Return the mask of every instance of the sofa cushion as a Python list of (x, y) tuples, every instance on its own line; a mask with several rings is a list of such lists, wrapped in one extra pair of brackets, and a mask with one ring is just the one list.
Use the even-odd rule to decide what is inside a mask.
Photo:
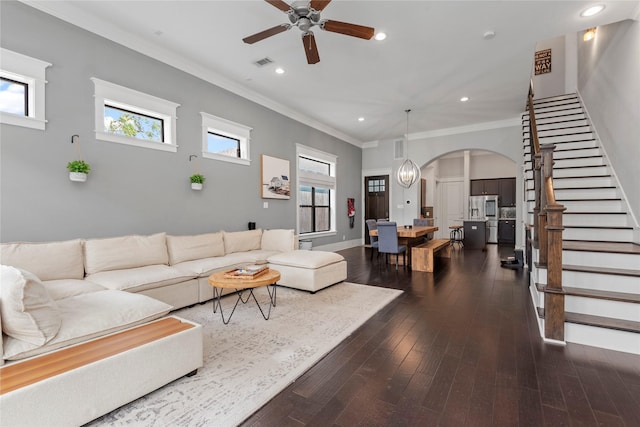
[(61, 325), (61, 318), (56, 304), (50, 297), (40, 280), (33, 273), (10, 266), (1, 265), (0, 270), (0, 312), (2, 324), (2, 330), (6, 335), (36, 346), (41, 346), (55, 337)]
[(67, 241), (44, 243), (30, 243), (26, 242), (8, 243), (0, 245), (0, 263), (29, 271), (43, 281), (61, 279), (82, 279), (84, 275), (82, 244), (81, 239)]
[(166, 235), (170, 266), (171, 265), (186, 261), (213, 257), (224, 256), (225, 252), (224, 239), (221, 231), (216, 233), (212, 233), (188, 236), (176, 236)]
[(293, 229), (275, 229), (273, 230), (264, 230), (262, 236), (261, 249), (272, 251), (283, 252), (292, 251), (296, 249), (294, 246), (295, 237)]
[(33, 356), (102, 336), (164, 316), (171, 310), (172, 306), (144, 295), (112, 290), (105, 290), (76, 296), (64, 299), (57, 302), (62, 321), (60, 329), (56, 337), (43, 346), (38, 346), (8, 337), (5, 343), (4, 356), (5, 360), (15, 360)]
[(282, 253), (273, 255), (268, 258), (268, 263), (276, 265), (282, 265), (301, 268), (314, 269), (318, 268), (344, 260), (344, 257), (333, 252), (298, 250)]
[(186, 281), (198, 277), (191, 273), (182, 271), (173, 267), (162, 265), (150, 265), (142, 267), (120, 270), (105, 271), (87, 276), (87, 280), (102, 286), (107, 289), (120, 290), (125, 290), (131, 292), (137, 292), (152, 288), (156, 288)]
[(261, 242), (262, 232), (261, 228), (256, 230), (251, 230), (235, 232), (223, 232), (224, 236), (225, 254), (255, 250), (261, 249)]
[(55, 301), (70, 297), (87, 293), (101, 291), (107, 289), (104, 287), (86, 280), (68, 279), (64, 279), (60, 280), (54, 280), (42, 282), (50, 297)]
[(99, 239), (92, 239), (84, 242), (85, 267), (87, 275), (94, 274), (102, 271), (117, 270), (159, 264), (168, 264), (168, 255), (165, 232), (148, 236), (134, 235), (113, 238)]

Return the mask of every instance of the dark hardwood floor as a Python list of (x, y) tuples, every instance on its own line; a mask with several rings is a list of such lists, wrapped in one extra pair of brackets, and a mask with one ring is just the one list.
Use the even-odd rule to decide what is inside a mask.
[(490, 245), (486, 252), (475, 250), (452, 250), (452, 258), (438, 260), (435, 273), (421, 273), (385, 265), (382, 257), (369, 261), (369, 250), (361, 247), (340, 251), (348, 261), (348, 281), (403, 290), (403, 295), (379, 312), (311, 369), (246, 421), (245, 426), (425, 426), (438, 425), (461, 426), (640, 426), (640, 356), (572, 344), (565, 347), (545, 344), (540, 339), (528, 291), (526, 272), (500, 268), (499, 258), (513, 254), (513, 248)]

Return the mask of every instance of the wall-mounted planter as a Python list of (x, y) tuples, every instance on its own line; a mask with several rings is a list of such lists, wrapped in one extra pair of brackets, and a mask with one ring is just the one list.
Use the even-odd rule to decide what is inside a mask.
[(87, 175), (86, 173), (76, 172), (70, 172), (69, 175), (70, 180), (76, 182), (85, 182), (87, 179)]
[(202, 190), (203, 186), (203, 184), (201, 183), (191, 183), (191, 188), (194, 190)]

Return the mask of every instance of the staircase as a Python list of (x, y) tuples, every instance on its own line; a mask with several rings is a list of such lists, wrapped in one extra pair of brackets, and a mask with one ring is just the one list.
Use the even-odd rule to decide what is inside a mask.
[[(566, 207), (563, 217), (562, 283), (565, 297), (565, 341), (640, 354), (640, 245), (633, 243), (635, 220), (629, 212), (621, 190), (586, 116), (580, 100), (575, 93), (533, 101), (540, 144), (555, 144), (553, 174), (556, 201)], [(539, 326), (544, 330), (544, 295), (547, 278), (546, 267), (537, 265), (538, 249), (533, 247), (530, 283), (530, 292), (539, 316)], [(525, 112), (523, 119), (524, 161), (528, 223), (533, 226), (534, 193), (531, 152), (529, 144), (529, 115)]]

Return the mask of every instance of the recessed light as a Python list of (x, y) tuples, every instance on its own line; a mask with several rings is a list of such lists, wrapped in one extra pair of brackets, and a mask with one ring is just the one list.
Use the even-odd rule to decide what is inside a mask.
[(590, 17), (595, 15), (599, 13), (604, 10), (605, 6), (606, 5), (598, 5), (587, 8), (579, 15), (582, 17)]
[(375, 34), (374, 39), (378, 41), (386, 40), (387, 34), (383, 32), (379, 32)]
[(283, 68), (279, 67), (275, 69), (275, 72), (278, 74), (284, 74), (285, 72), (285, 70)]
[(365, 121), (365, 118), (364, 117), (360, 117), (359, 116), (358, 121), (361, 122)]
[(466, 102), (469, 101), (469, 97), (464, 96), (460, 98), (461, 103), (462, 102)]
[(490, 40), (494, 38), (495, 38), (496, 35), (494, 31), (487, 31), (483, 34), (483, 38), (486, 40)]

